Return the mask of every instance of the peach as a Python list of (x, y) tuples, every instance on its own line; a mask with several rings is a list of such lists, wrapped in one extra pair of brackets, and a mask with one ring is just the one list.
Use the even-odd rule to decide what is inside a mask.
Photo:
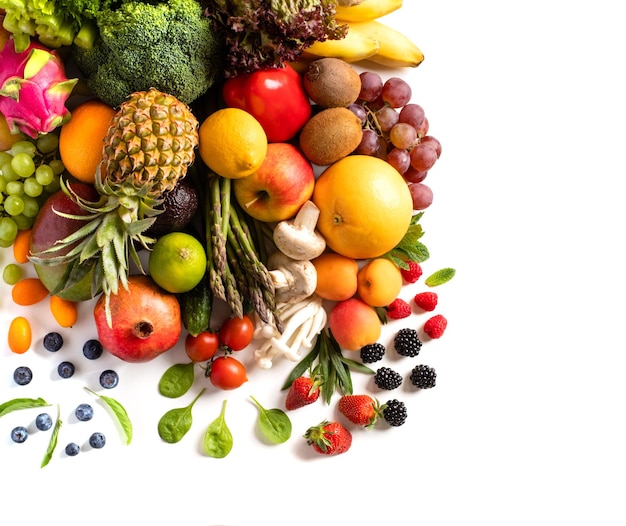
[(357, 298), (351, 298), (336, 303), (329, 313), (329, 328), (335, 338), (342, 349), (349, 351), (359, 351), (363, 346), (374, 343), (378, 340), (381, 334), (381, 322), (374, 308)]
[(375, 258), (371, 260), (359, 270), (357, 277), (358, 284), (357, 289), (358, 296), (367, 304), (374, 307), (383, 307), (389, 305), (398, 296), (403, 284), (403, 279), (400, 269), (391, 260), (384, 258)]
[(317, 272), (317, 281), (315, 293), (322, 298), (333, 301), (340, 301), (348, 299), (355, 295), (357, 291), (357, 283), (358, 265), (355, 259), (332, 252), (326, 252), (311, 261)]

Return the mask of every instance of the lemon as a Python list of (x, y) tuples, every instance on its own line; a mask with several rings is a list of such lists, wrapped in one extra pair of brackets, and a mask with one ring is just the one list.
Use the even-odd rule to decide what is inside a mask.
[(224, 108), (209, 115), (201, 124), (199, 128), (199, 144), (198, 151), (202, 160), (213, 171), (220, 176), (231, 179), (238, 179), (246, 177), (257, 171), (265, 159), (268, 142), (266, 134), (260, 123), (250, 114), (243, 110), (235, 108)]
[(189, 291), (197, 285), (204, 277), (206, 271), (207, 259), (204, 247), (196, 238), (183, 232), (171, 232), (159, 238), (154, 245), (148, 260), (149, 273), (155, 282), (162, 288), (171, 293), (180, 293)]
[(380, 158), (363, 155), (351, 155), (334, 163), (324, 170), (317, 180), (312, 199), (321, 211), (317, 227), (331, 249), (341, 255), (356, 259), (367, 259), (380, 256), (395, 247), (402, 239), (409, 227), (413, 211), (412, 199), (407, 183), (397, 170)]

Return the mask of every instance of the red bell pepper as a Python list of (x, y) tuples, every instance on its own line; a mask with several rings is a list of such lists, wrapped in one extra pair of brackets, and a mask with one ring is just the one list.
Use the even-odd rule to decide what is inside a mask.
[(303, 86), (301, 76), (287, 63), (284, 67), (260, 70), (251, 73), (230, 78), (224, 83), (222, 95), (227, 106), (245, 110), (256, 118), (264, 129), (267, 136), (268, 142), (286, 142), (293, 138), (310, 118), (312, 111), (311, 104)]

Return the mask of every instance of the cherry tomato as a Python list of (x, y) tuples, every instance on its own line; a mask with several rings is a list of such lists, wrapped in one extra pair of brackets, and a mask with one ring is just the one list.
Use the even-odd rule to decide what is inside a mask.
[(238, 351), (243, 349), (251, 343), (254, 333), (254, 324), (251, 318), (245, 313), (242, 318), (236, 317), (228, 318), (222, 325), (219, 332), (220, 343), (233, 351)]
[(216, 353), (220, 346), (219, 338), (216, 332), (204, 331), (195, 336), (188, 334), (185, 340), (185, 350), (189, 358), (194, 362), (205, 362), (212, 358)]
[(245, 367), (241, 362), (231, 356), (221, 356), (213, 360), (210, 366), (209, 378), (212, 384), (219, 389), (228, 390), (236, 389), (248, 380)]

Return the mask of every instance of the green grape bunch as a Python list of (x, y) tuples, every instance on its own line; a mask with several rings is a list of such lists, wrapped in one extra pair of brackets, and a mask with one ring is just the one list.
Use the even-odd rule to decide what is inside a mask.
[(60, 176), (64, 173), (65, 168), (60, 158), (58, 133), (54, 132), (42, 135), (35, 139), (27, 139), (16, 142), (8, 151), (0, 152), (0, 247), (6, 248), (12, 246), (19, 230), (26, 230), (32, 227), (42, 204), (49, 196), (60, 188)]

